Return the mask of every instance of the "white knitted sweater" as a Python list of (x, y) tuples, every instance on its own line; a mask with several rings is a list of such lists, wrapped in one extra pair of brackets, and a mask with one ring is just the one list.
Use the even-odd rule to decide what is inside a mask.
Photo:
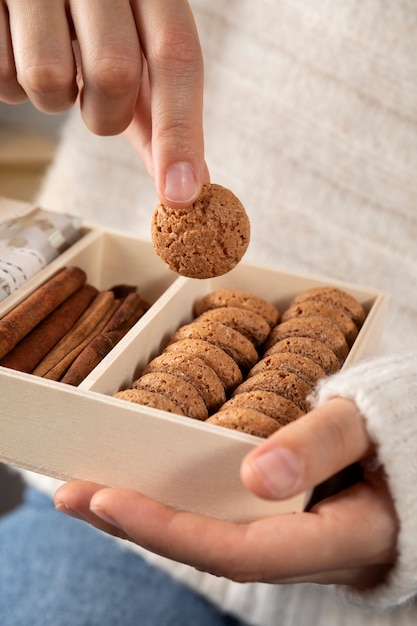
[[(320, 390), (320, 402), (333, 394), (354, 398), (367, 421), (369, 432), (377, 443), (380, 460), (384, 464), (400, 521), (399, 558), (386, 583), (371, 592), (346, 594), (351, 601), (347, 606), (334, 594), (317, 586), (237, 585), (149, 555), (145, 555), (228, 609), (255, 624), (293, 626), (310, 623), (331, 626), (352, 624), (405, 625), (417, 624), (417, 607), (410, 598), (417, 593), (417, 491), (417, 93), (417, 4), (412, 0), (249, 0), (192, 0), (200, 32), (206, 63), (205, 129), (206, 157), (213, 181), (229, 187), (243, 200), (252, 221), (252, 238), (247, 260), (323, 274), (389, 291), (392, 298), (382, 349), (384, 355), (327, 380)], [(64, 131), (62, 143), (38, 200), (46, 207), (80, 213), (87, 222), (134, 232), (149, 238), (151, 212), (157, 202), (153, 186), (136, 155), (123, 138), (98, 138), (88, 133), (75, 112)]]

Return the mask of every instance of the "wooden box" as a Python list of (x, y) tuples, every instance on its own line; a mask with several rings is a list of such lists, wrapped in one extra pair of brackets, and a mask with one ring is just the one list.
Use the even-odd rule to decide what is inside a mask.
[(220, 287), (233, 287), (247, 290), (275, 304), (282, 311), (296, 294), (312, 286), (325, 284), (338, 286), (355, 296), (367, 310), (367, 318), (351, 350), (344, 367), (376, 352), (381, 336), (387, 299), (382, 292), (316, 276), (310, 276), (242, 263), (227, 275), (211, 280), (200, 281), (179, 277), (168, 270), (155, 254), (151, 244), (120, 233), (88, 228), (80, 240), (3, 302), (0, 308), (0, 318), (62, 266), (76, 265), (86, 270), (89, 283), (101, 289), (120, 283), (134, 283), (141, 294), (153, 304), (134, 327), (77, 388), (0, 367), (0, 461), (64, 480), (85, 479), (108, 485), (136, 489), (173, 507), (237, 521), (247, 521), (282, 512), (303, 510), (308, 493), (283, 502), (265, 501), (250, 494), (240, 483), (239, 468), (243, 457), (260, 442), (258, 438), (176, 415), (126, 402), (111, 396), (120, 389), (128, 386), (150, 359), (161, 351), (174, 331), (192, 319), (193, 302), (205, 294)]

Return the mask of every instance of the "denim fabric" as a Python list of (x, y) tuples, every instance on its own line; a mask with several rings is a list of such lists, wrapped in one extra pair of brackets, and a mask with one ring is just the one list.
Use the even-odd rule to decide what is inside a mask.
[(27, 488), (23, 505), (0, 518), (0, 626), (242, 626), (240, 621), (221, 613), (206, 600), (147, 563), (136, 554), (121, 547), (110, 538), (84, 523), (56, 512), (50, 499), (34, 490)]

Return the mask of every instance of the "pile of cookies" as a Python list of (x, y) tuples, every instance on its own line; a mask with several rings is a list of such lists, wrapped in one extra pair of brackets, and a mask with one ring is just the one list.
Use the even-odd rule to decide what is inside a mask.
[(120, 285), (107, 290), (99, 290), (86, 282), (86, 272), (74, 266), (61, 269), (0, 320), (0, 365), (9, 368), (77, 386), (132, 327), (150, 306), (137, 292), (134, 286)]
[(151, 360), (130, 388), (117, 392), (115, 397), (266, 438), (283, 425), (305, 414), (310, 408), (310, 398), (318, 380), (338, 371), (343, 364), (365, 318), (365, 311), (357, 300), (342, 290), (332, 287), (316, 287), (303, 292), (296, 297), (282, 315), (275, 306), (249, 292), (232, 289), (223, 289), (212, 292), (195, 303), (193, 321), (177, 330), (162, 353)]

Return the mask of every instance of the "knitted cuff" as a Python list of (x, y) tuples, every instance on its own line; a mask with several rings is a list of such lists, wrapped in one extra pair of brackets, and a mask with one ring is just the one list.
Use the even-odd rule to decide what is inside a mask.
[(398, 553), (397, 561), (385, 581), (374, 589), (361, 592), (339, 587), (337, 591), (351, 602), (369, 608), (383, 609), (405, 602), (417, 593), (417, 535), (416, 531), (417, 501), (417, 356), (416, 352), (388, 357), (383, 357), (366, 360), (340, 373), (322, 381), (317, 391), (317, 406), (336, 396), (343, 397), (354, 401), (365, 420), (370, 437), (375, 442), (379, 461), (384, 467), (389, 487), (399, 520)]

